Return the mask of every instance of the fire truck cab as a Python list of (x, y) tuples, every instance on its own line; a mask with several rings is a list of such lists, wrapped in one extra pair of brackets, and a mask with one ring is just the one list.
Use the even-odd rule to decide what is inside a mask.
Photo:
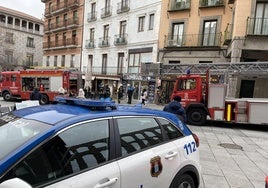
[(49, 69), (50, 70), (42, 69), (27, 69), (29, 70), (11, 71), (0, 72), (0, 93), (4, 100), (8, 101), (12, 99), (16, 99), (29, 100), (31, 94), (35, 88), (38, 88), (42, 96), (39, 104), (46, 104), (53, 100), (55, 96), (59, 94), (58, 89), (63, 87), (67, 94), (71, 91), (77, 93), (82, 86), (82, 75), (79, 71), (75, 70), (57, 69), (53, 70)]

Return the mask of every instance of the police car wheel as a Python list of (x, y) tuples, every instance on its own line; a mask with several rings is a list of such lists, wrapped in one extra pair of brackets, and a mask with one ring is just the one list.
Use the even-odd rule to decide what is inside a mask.
[(187, 174), (183, 174), (179, 176), (174, 179), (170, 187), (171, 188), (195, 188), (194, 180), (193, 179), (190, 175)]

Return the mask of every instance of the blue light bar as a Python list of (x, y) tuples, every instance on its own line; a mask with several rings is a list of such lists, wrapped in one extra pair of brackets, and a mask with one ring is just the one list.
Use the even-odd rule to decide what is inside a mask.
[(56, 96), (54, 99), (54, 101), (60, 103), (74, 105), (90, 107), (88, 108), (93, 109), (97, 109), (95, 110), (102, 109), (110, 108), (112, 109), (116, 109), (116, 105), (115, 101), (111, 100), (110, 98), (97, 100), (87, 99), (80, 98), (68, 97), (60, 96)]

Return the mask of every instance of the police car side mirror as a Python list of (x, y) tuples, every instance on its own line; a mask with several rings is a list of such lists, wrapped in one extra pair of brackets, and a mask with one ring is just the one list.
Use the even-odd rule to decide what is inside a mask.
[(21, 179), (17, 178), (12, 178), (14, 179), (10, 179), (5, 181), (0, 184), (0, 188), (19, 188), (17, 187), (22, 188), (31, 188), (33, 187)]

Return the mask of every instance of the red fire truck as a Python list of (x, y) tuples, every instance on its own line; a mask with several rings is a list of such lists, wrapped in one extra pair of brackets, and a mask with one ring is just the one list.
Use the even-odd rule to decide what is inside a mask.
[[(203, 125), (208, 119), (217, 121), (237, 123), (254, 124), (268, 124), (268, 117), (267, 113), (268, 105), (268, 63), (263, 62), (247, 62), (243, 63), (226, 63), (218, 64), (214, 63), (206, 64), (194, 64), (176, 65), (168, 70), (178, 70), (188, 72), (188, 74), (182, 74), (177, 77), (172, 94), (171, 99), (175, 96), (180, 96), (182, 100), (181, 104), (185, 107), (189, 124), (198, 125)], [(195, 74), (191, 73), (192, 70)]]
[(28, 100), (30, 99), (30, 95), (35, 88), (38, 88), (42, 96), (39, 104), (46, 104), (53, 100), (55, 96), (59, 94), (59, 88), (64, 88), (67, 93), (71, 92), (77, 92), (82, 86), (82, 75), (80, 71), (71, 69), (26, 69), (28, 70), (12, 71), (6, 71), (0, 73), (0, 92), (5, 101), (8, 101), (14, 98), (17, 99)]

